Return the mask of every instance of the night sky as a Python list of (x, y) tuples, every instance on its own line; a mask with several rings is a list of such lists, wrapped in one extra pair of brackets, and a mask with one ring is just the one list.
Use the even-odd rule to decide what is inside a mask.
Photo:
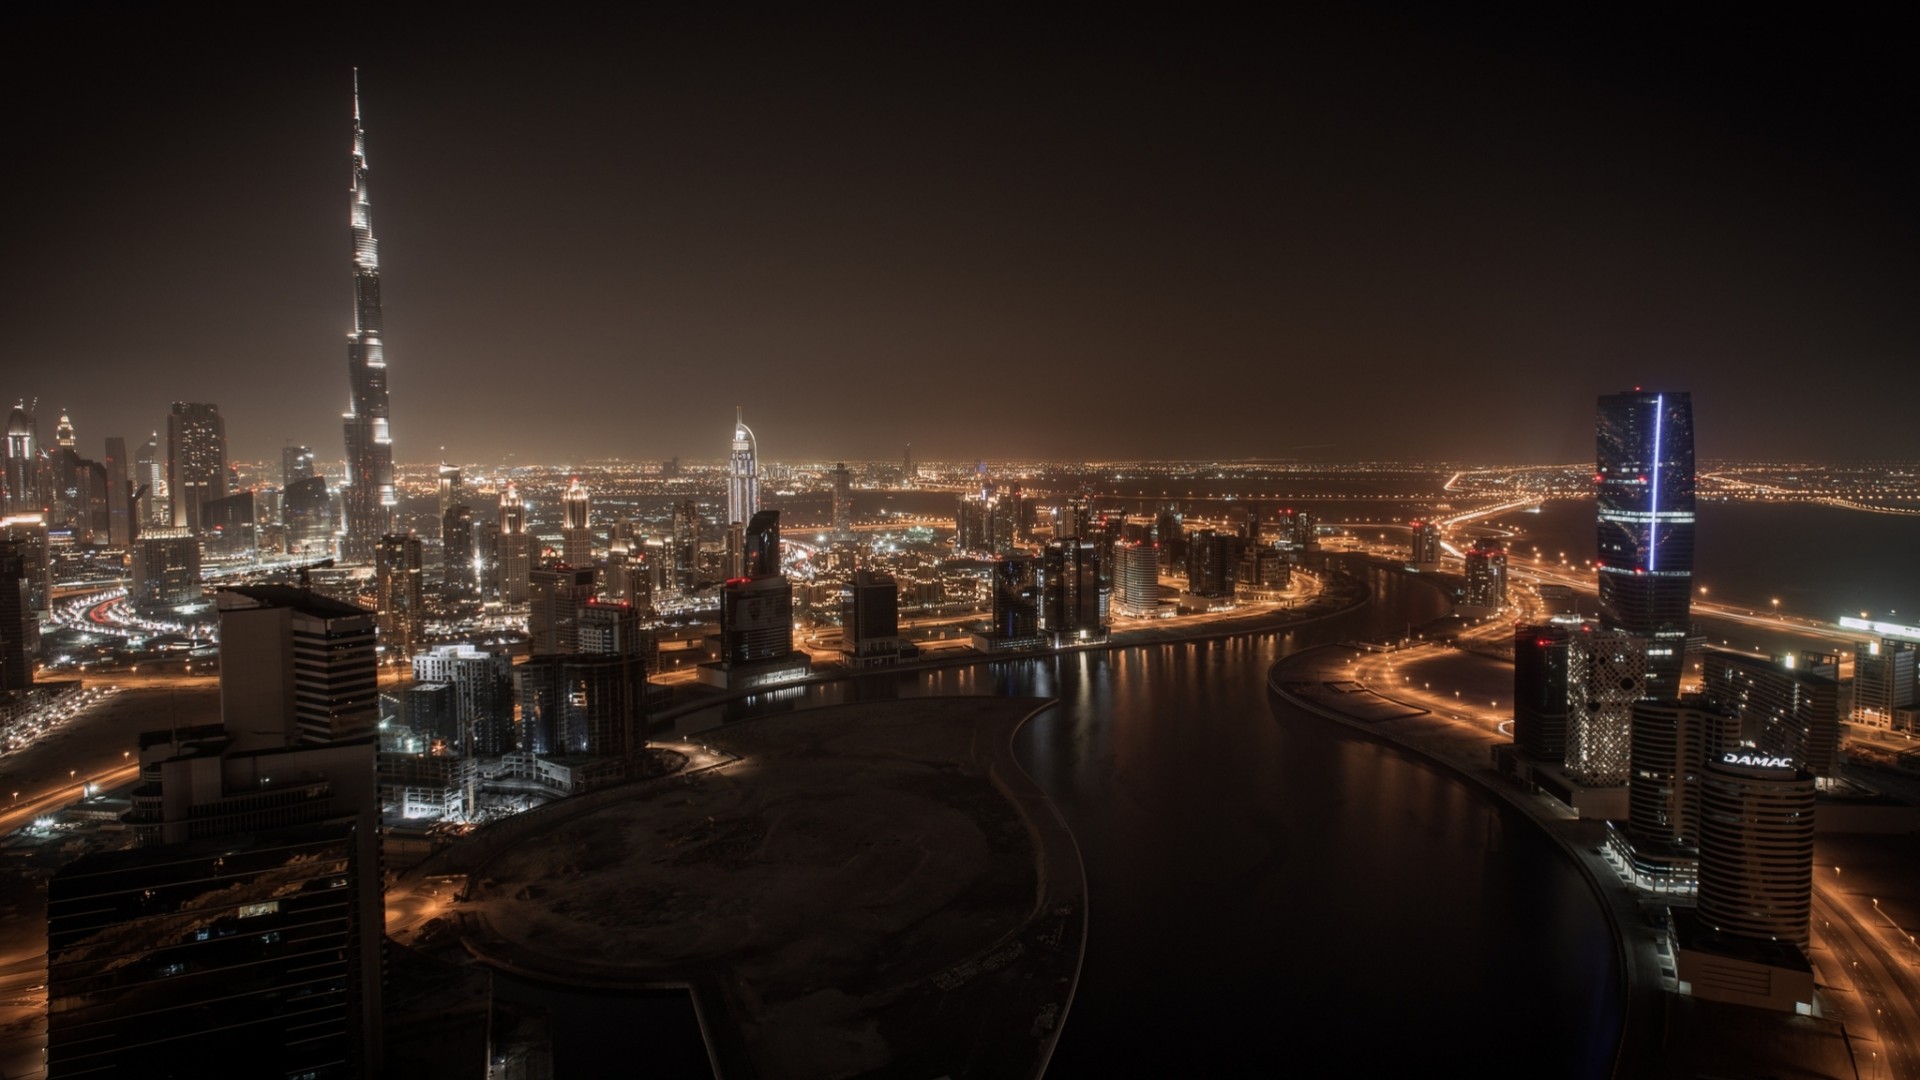
[(351, 289), (347, 220), (351, 67), (361, 66), (376, 234), (381, 242), (397, 460), (484, 462), (723, 456), (736, 403), (771, 458), (928, 459), (1295, 457), (1569, 461), (1592, 457), (1593, 395), (1638, 385), (1693, 391), (1702, 457), (1920, 458), (1920, 229), (1916, 229), (1915, 92), (1903, 28), (1668, 17), (1289, 15), (1264, 23), (1120, 21), (1098, 7), (1061, 17), (957, 5), (901, 22), (835, 11), (739, 19), (522, 14), (510, 21), (335, 3), (292, 19), (267, 7), (86, 8), (1, 22), (14, 161), (2, 181), (11, 216), (0, 303), (0, 395), (40, 397), (43, 434), (70, 408), (86, 451), (158, 428), (172, 399), (217, 401), (237, 457), (271, 457), (288, 439), (340, 457)]

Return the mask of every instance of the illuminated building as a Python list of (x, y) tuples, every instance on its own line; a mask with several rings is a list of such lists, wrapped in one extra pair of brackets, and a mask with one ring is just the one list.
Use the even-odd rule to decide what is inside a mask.
[(1239, 559), (1240, 537), (1206, 528), (1192, 533), (1187, 538), (1186, 566), (1188, 582), (1186, 592), (1195, 596), (1210, 598), (1231, 598), (1236, 590)]
[(530, 571), (528, 628), (531, 654), (538, 655), (573, 653), (578, 649), (578, 619), (581, 610), (594, 596), (594, 570), (590, 567), (573, 567), (562, 564)]
[(325, 747), (242, 751), (215, 727), (147, 733), (140, 738), (140, 781), (125, 819), (139, 846), (85, 856), (61, 869), (48, 885), (47, 1075), (197, 1076), (229, 1071), (218, 1063), (276, 1076), (343, 1077), (379, 1073), (384, 920), (373, 740)]
[(124, 549), (129, 546), (137, 530), (138, 522), (132, 514), (131, 500), (132, 490), (125, 439), (121, 437), (108, 437), (105, 441), (106, 500), (108, 517), (108, 539), (113, 547)]
[(635, 656), (554, 654), (533, 657), (516, 668), (520, 696), (522, 748), (537, 755), (558, 757), (584, 755), (626, 761), (641, 747), (648, 692), (644, 660)]
[(171, 504), (171, 525), (176, 528), (186, 528), (198, 535), (202, 528), (202, 508), (207, 503), (226, 496), (228, 477), (224, 421), (214, 404), (174, 402), (168, 418), (168, 488)]
[(1852, 715), (1854, 721), (1885, 728), (1892, 726), (1896, 711), (1916, 702), (1916, 648), (1913, 643), (1887, 638), (1876, 641), (1863, 642), (1855, 646)]
[(315, 476), (315, 455), (311, 448), (303, 445), (288, 445), (283, 447), (281, 465), (281, 486), (284, 490), (298, 481)]
[(916, 475), (912, 452), (911, 443), (907, 443), (903, 451), (903, 458), (902, 481), (904, 485), (911, 486), (916, 479)]
[(956, 547), (959, 554), (990, 558), (1009, 554), (1013, 551), (1020, 507), (1017, 496), (1004, 497), (984, 486), (979, 492), (965, 494), (959, 497), (956, 514)]
[(423, 643), (425, 618), (422, 544), (418, 537), (409, 533), (383, 535), (376, 549), (376, 585), (380, 639), (387, 648), (391, 659), (408, 660)]
[(1837, 680), (1837, 657), (1790, 656), (1765, 659), (1718, 649), (1707, 649), (1703, 656), (1703, 692), (1707, 698), (1739, 715), (1747, 735), (1766, 754), (1791, 759), (1818, 778), (1836, 776), (1840, 729), (1840, 686)]
[(1160, 603), (1159, 572), (1160, 551), (1158, 545), (1144, 540), (1122, 541), (1114, 545), (1116, 604), (1122, 614), (1134, 617), (1151, 617), (1157, 615)]
[(681, 501), (675, 508), (671, 524), (671, 561), (662, 568), (668, 575), (673, 589), (683, 596), (690, 596), (697, 590), (699, 582), (699, 554), (701, 534), (701, 518), (698, 505), (693, 499)]
[(33, 656), (37, 643), (37, 620), (32, 608), (26, 554), (20, 542), (0, 539), (0, 691), (25, 690), (33, 685)]
[(1184, 570), (1186, 551), (1186, 536), (1181, 513), (1177, 505), (1168, 505), (1160, 510), (1154, 521), (1153, 534), (1162, 563), (1162, 570), (1169, 573)]
[(1568, 696), (1569, 634), (1564, 627), (1548, 624), (1515, 627), (1514, 732), (1516, 747), (1535, 764), (1560, 765), (1566, 759)]
[(1236, 572), (1236, 592), (1254, 596), (1271, 595), (1288, 587), (1291, 581), (1291, 567), (1280, 550), (1270, 545), (1248, 541), (1244, 543)]
[(1595, 481), (1598, 527), (1598, 579), (1601, 620), (1606, 627), (1646, 638), (1646, 679), (1648, 696), (1677, 696), (1690, 621), (1695, 522), (1695, 466), (1690, 398), (1687, 393), (1633, 392), (1602, 396), (1598, 402)]
[(1725, 751), (1707, 761), (1702, 775), (1699, 912), (1702, 921), (1720, 933), (1756, 939), (1790, 942), (1804, 948), (1808, 941), (1811, 900), (1815, 778), (1791, 759), (1765, 753)]
[(379, 538), (390, 531), (390, 517), (397, 500), (394, 482), (387, 367), (382, 345), (383, 327), (378, 246), (372, 227), (367, 175), (368, 168), (355, 69), (350, 216), (353, 244), (354, 321), (349, 343), (349, 409), (343, 416), (346, 467), (344, 556), (349, 562), (370, 562)]
[(764, 510), (755, 514), (742, 531), (741, 561), (744, 575), (726, 581), (720, 596), (721, 660), (699, 667), (701, 681), (730, 688), (769, 685), (805, 676), (811, 665), (806, 654), (792, 649), (793, 587), (782, 575), (778, 511)]
[(194, 603), (201, 599), (199, 545), (191, 533), (183, 529), (153, 529), (142, 534), (131, 549), (132, 583), (128, 599), (138, 609), (161, 609)]
[(593, 567), (593, 539), (590, 524), (591, 496), (578, 477), (573, 477), (562, 496), (563, 522), (563, 541), (562, 560), (569, 566), (589, 569)]
[(744, 424), (743, 413), (737, 409), (736, 425), (733, 433), (729, 466), (727, 494), (727, 523), (748, 522), (759, 510), (759, 475), (757, 463), (757, 442), (751, 430)]
[(40, 493), (40, 455), (36, 420), (22, 401), (12, 409), (9, 415), (4, 444), (0, 446), (0, 511), (9, 514), (38, 513), (45, 509)]
[(852, 514), (851, 472), (842, 461), (829, 473), (832, 483), (832, 534), (835, 540), (847, 540), (853, 538)]
[(375, 613), (300, 588), (264, 585), (225, 587), (215, 593), (220, 621), (221, 659), (220, 677), (222, 722), (240, 749), (299, 744), (316, 745), (357, 739), (375, 733), (378, 717)]
[(324, 477), (316, 475), (297, 480), (282, 490), (282, 515), (286, 530), (286, 542), (289, 555), (321, 556), (331, 550), (333, 529), (332, 506)]
[(451, 687), (453, 731), (439, 733), (456, 752), (466, 755), (498, 756), (515, 749), (513, 728), (515, 693), (512, 659), (502, 652), (484, 650), (469, 644), (437, 646), (412, 658), (413, 676), (419, 684), (444, 684)]
[(520, 604), (528, 602), (532, 555), (532, 536), (525, 531), (525, 507), (514, 484), (509, 482), (502, 494), (499, 513), (499, 531), (496, 538), (496, 550), (494, 587), (502, 601), (508, 604)]
[(108, 544), (110, 535), (109, 482), (105, 467), (77, 454), (74, 428), (69, 416), (63, 412), (57, 425), (55, 446), (44, 454), (42, 494), (49, 506), (47, 521), (50, 529), (69, 531), (78, 542), (93, 544)]
[(911, 655), (912, 646), (904, 648), (898, 632), (898, 584), (892, 576), (861, 567), (850, 583), (843, 618), (842, 649), (852, 666), (863, 667), (896, 662), (905, 653)]
[(160, 446), (158, 433), (154, 432), (136, 453), (134, 461), (135, 513), (141, 527), (171, 527), (171, 508), (166, 470), (166, 458)]
[(1058, 646), (1105, 637), (1106, 628), (1101, 618), (1096, 547), (1092, 541), (1077, 537), (1050, 540), (1043, 551), (1040, 627), (1054, 645)]
[(1431, 571), (1439, 569), (1442, 559), (1442, 546), (1440, 529), (1436, 523), (1416, 520), (1410, 523), (1411, 543), (1410, 561), (1420, 571)]
[(581, 608), (577, 616), (576, 651), (583, 655), (625, 656), (640, 659), (649, 673), (658, 670), (658, 638), (645, 623), (637, 606), (627, 602), (590, 599)]
[[(11, 542), (17, 545), (24, 564), (28, 585), (29, 605), (34, 612), (50, 612), (53, 590), (51, 542), (43, 515), (36, 513), (19, 513), (0, 518), (0, 542)], [(36, 652), (38, 640), (38, 617), (33, 622), (33, 641)]]
[(1740, 720), (1729, 711), (1703, 700), (1642, 699), (1631, 706), (1631, 767), (1628, 822), (1624, 835), (1616, 829), (1609, 834), (1610, 847), (1618, 864), (1628, 867), (1637, 885), (1654, 892), (1691, 894), (1697, 886), (1701, 776), (1706, 761), (1740, 745)]
[(1507, 606), (1507, 553), (1504, 549), (1476, 544), (1465, 552), (1465, 571), (1466, 581), (1465, 606), (1489, 614)]
[(1645, 644), (1639, 637), (1619, 631), (1600, 630), (1571, 634), (1568, 652), (1568, 694), (1566, 771), (1578, 781), (1589, 786), (1619, 786), (1629, 779), (1632, 705), (1646, 695)]

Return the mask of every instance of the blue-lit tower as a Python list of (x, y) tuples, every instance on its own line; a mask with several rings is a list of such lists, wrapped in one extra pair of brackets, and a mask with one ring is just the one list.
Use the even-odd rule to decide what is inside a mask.
[(1695, 522), (1695, 458), (1689, 393), (1635, 391), (1598, 398), (1596, 488), (1598, 539), (1598, 584), (1602, 623), (1647, 641), (1647, 696), (1677, 698), (1690, 619)]

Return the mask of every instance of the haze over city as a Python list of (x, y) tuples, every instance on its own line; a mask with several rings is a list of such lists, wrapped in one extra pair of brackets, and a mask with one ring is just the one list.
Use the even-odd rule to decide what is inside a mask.
[(1717, 405), (1701, 427), (1702, 453), (1728, 457), (1911, 458), (1917, 240), (1912, 141), (1892, 136), (1913, 105), (1893, 35), (1867, 21), (1811, 28), (1738, 13), (1627, 16), (1308, 13), (1243, 24), (1055, 15), (784, 13), (777, 17), (579, 13), (506, 18), (414, 9), (353, 21), (334, 9), (92, 7), (7, 16), (14, 39), (33, 41), (3, 77), (25, 166), (0, 181), (16, 213), (0, 337), (20, 392), (92, 433), (154, 430), (170, 400), (218, 401), (239, 458), (270, 459), (286, 441), (330, 447), (342, 399), (343, 86), (362, 67), (383, 256), (398, 460), (556, 460), (721, 456), (711, 433), (744, 404), (775, 458), (893, 460), (910, 440), (926, 460), (994, 457), (1579, 460), (1584, 401), (1622, 385), (1684, 385)]

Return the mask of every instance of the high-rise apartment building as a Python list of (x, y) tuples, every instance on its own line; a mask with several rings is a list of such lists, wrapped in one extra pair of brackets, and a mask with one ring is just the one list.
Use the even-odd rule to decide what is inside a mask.
[(295, 481), (282, 491), (282, 518), (285, 526), (288, 554), (314, 558), (323, 557), (330, 552), (333, 542), (333, 516), (332, 503), (324, 477), (315, 475)]
[(1115, 603), (1121, 614), (1134, 617), (1150, 617), (1158, 614), (1160, 595), (1159, 579), (1160, 553), (1158, 545), (1146, 540), (1122, 541), (1114, 545), (1114, 561)]
[(226, 587), (216, 593), (221, 635), (221, 708), (223, 723), (239, 750), (298, 744), (318, 745), (351, 740), (374, 734), (378, 720), (378, 680), (375, 613), (300, 588), (266, 585)]
[(126, 440), (122, 437), (108, 437), (105, 441), (106, 453), (103, 465), (106, 472), (106, 495), (109, 543), (116, 548), (125, 549), (129, 547), (139, 524), (132, 511), (131, 463), (128, 458)]
[(1789, 758), (1728, 749), (1707, 762), (1702, 773), (1698, 910), (1701, 923), (1722, 934), (1764, 941), (1788, 942), (1805, 949), (1809, 939), (1813, 860), (1815, 777)]
[(1410, 562), (1418, 569), (1424, 571), (1438, 570), (1441, 565), (1443, 548), (1440, 528), (1435, 522), (1416, 520), (1409, 524), (1411, 539)]
[(1507, 553), (1503, 548), (1477, 543), (1465, 552), (1465, 570), (1466, 584), (1465, 603), (1467, 607), (1486, 612), (1495, 611), (1506, 606), (1507, 588)]
[(1188, 581), (1187, 592), (1191, 595), (1208, 598), (1231, 598), (1236, 592), (1241, 541), (1238, 536), (1209, 529), (1204, 529), (1191, 533), (1187, 538), (1186, 566)]
[(1634, 391), (1600, 397), (1598, 404), (1595, 481), (1598, 525), (1598, 583), (1602, 624), (1646, 639), (1647, 695), (1667, 698), (1678, 695), (1690, 619), (1695, 523), (1695, 465), (1692, 415), (1689, 394)]
[(670, 557), (663, 566), (663, 572), (668, 578), (673, 589), (683, 596), (691, 596), (699, 586), (699, 561), (701, 537), (701, 515), (696, 501), (687, 498), (675, 506), (672, 517), (670, 542), (671, 546)]
[(984, 652), (1038, 647), (1044, 643), (1039, 622), (1039, 599), (1037, 593), (1033, 561), (1025, 556), (994, 559), (988, 568), (990, 618), (986, 633), (975, 635), (974, 646)]
[(354, 320), (349, 345), (349, 406), (344, 418), (346, 467), (344, 556), (351, 562), (371, 562), (379, 538), (390, 531), (390, 517), (397, 500), (394, 481), (387, 365), (383, 353), (383, 323), (378, 246), (372, 230), (365, 137), (362, 125), (356, 71), (354, 79), (350, 221), (353, 246)]
[(170, 494), (172, 527), (188, 529), (198, 535), (201, 531), (204, 504), (228, 496), (228, 473), (224, 420), (214, 404), (174, 402), (168, 418), (168, 469), (167, 486)]
[(1859, 643), (1854, 649), (1854, 667), (1852, 719), (1857, 722), (1885, 728), (1893, 725), (1896, 710), (1916, 702), (1916, 647), (1914, 643), (1884, 637), (1880, 640)]
[(411, 658), (416, 683), (445, 685), (453, 687), (452, 732), (437, 732), (455, 752), (467, 755), (498, 756), (514, 749), (513, 727), (515, 694), (512, 659), (501, 652), (485, 650), (470, 644), (440, 645)]
[(861, 567), (849, 584), (846, 606), (843, 613), (842, 650), (854, 666), (862, 667), (895, 662), (903, 652), (898, 627), (898, 585), (892, 576)]
[(1701, 773), (1707, 763), (1727, 751), (1740, 749), (1741, 721), (1732, 711), (1705, 700), (1648, 699), (1633, 702), (1631, 713), (1631, 776), (1629, 782), (1629, 828), (1638, 847), (1669, 860), (1676, 854), (1694, 852), (1700, 843), (1699, 813)]
[(33, 684), (33, 654), (37, 640), (37, 622), (32, 608), (28, 572), (28, 558), (23, 545), (17, 541), (0, 539), (0, 691), (25, 690)]
[(590, 567), (578, 568), (562, 564), (531, 571), (529, 590), (529, 623), (530, 652), (534, 655), (570, 654), (578, 651), (578, 623), (580, 611), (594, 596), (594, 570)]
[(383, 535), (376, 550), (375, 571), (379, 635), (390, 659), (404, 663), (424, 645), (425, 611), (423, 563), (423, 548), (420, 539), (411, 533)]
[(737, 409), (736, 424), (733, 434), (729, 464), (727, 496), (728, 523), (749, 521), (759, 510), (759, 472), (757, 464), (757, 441), (752, 431), (744, 424), (743, 411)]
[(1566, 771), (1578, 781), (1589, 786), (1615, 786), (1627, 783), (1630, 773), (1632, 705), (1646, 695), (1646, 644), (1640, 636), (1614, 630), (1582, 631), (1569, 636)]
[(154, 432), (135, 454), (133, 482), (135, 494), (134, 511), (140, 527), (171, 527), (171, 512), (165, 452), (160, 443), (158, 432)]
[(42, 496), (40, 479), (41, 461), (37, 422), (23, 400), (10, 411), (4, 442), (0, 444), (0, 512), (8, 515), (38, 513), (46, 509)]
[(187, 529), (150, 529), (140, 536), (131, 550), (132, 578), (129, 600), (137, 609), (165, 609), (201, 601), (199, 544)]
[(1049, 541), (1042, 554), (1041, 628), (1054, 645), (1061, 646), (1105, 637), (1106, 628), (1100, 611), (1097, 549), (1093, 541), (1078, 536)]

